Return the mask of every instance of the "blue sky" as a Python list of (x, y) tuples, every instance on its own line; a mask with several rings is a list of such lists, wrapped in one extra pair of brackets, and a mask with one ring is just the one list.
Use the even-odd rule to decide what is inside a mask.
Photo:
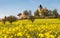
[(52, 10), (56, 8), (58, 11), (59, 13), (60, 11), (60, 0), (0, 0), (0, 18), (5, 16), (14, 15), (15, 16), (19, 13), (21, 13), (25, 10), (31, 10), (32, 12), (33, 13), (37, 8), (38, 10), (39, 5), (42, 4), (42, 6), (48, 8), (50, 10)]

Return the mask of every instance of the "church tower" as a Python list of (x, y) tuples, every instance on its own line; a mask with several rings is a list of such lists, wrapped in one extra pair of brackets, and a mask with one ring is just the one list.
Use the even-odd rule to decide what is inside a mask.
[(40, 7), (39, 5), (40, 10), (43, 9), (42, 5), (40, 3)]
[(38, 10), (40, 14), (40, 16), (43, 9), (42, 5), (40, 4), (39, 8), (38, 9)]

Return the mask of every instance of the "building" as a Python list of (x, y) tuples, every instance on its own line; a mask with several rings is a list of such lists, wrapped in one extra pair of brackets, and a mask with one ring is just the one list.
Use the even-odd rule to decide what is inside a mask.
[(43, 8), (41, 4), (40, 5), (38, 9), (40, 15), (43, 15), (41, 13), (43, 10)]
[(17, 15), (19, 18), (20, 19), (28, 19), (30, 17), (25, 15), (26, 14), (20, 13)]

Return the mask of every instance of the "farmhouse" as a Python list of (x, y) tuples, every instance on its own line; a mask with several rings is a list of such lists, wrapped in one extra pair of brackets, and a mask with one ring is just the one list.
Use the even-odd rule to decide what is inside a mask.
[(16, 16), (19, 16), (19, 19), (28, 19), (30, 17), (22, 13), (20, 13)]

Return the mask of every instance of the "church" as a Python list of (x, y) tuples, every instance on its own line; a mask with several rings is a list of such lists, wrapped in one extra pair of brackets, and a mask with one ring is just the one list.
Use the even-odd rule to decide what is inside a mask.
[(39, 8), (38, 9), (40, 16), (42, 15), (42, 17), (44, 12), (44, 16), (48, 16), (47, 12), (48, 14), (48, 9), (46, 8), (42, 8), (44, 7), (40, 4)]
[(41, 4), (40, 5), (38, 9), (40, 15), (43, 15), (41, 13), (43, 10), (43, 8)]

